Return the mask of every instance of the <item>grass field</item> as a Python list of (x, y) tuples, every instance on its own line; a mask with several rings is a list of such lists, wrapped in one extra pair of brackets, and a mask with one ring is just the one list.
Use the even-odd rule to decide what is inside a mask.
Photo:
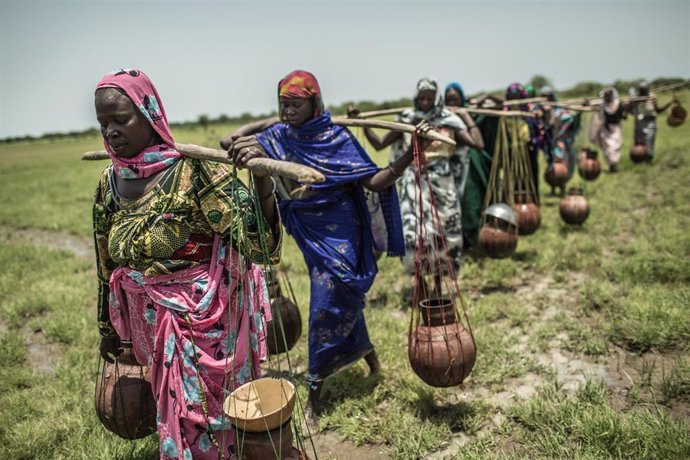
[[(362, 362), (328, 380), (323, 391), (328, 405), (313, 439), (319, 458), (359, 459), (389, 458), (474, 459), (603, 459), (690, 459), (690, 125), (668, 128), (663, 115), (660, 119), (655, 163), (635, 165), (626, 157), (632, 134), (631, 120), (624, 124), (626, 142), (619, 174), (604, 173), (586, 186), (592, 214), (582, 227), (568, 227), (559, 219), (559, 197), (549, 195), (547, 184), (542, 184), (542, 226), (533, 236), (521, 237), (515, 256), (497, 261), (466, 255), (459, 282), (476, 337), (478, 356), (471, 376), (459, 387), (436, 389), (425, 385), (410, 369), (406, 348), (409, 319), (409, 282), (398, 260), (383, 258), (366, 310), (368, 327), (383, 366), (382, 377), (369, 377)], [(124, 441), (102, 428), (94, 412), (93, 396), (97, 367), (96, 280), (91, 248), (91, 198), (104, 162), (80, 162), (81, 152), (103, 148), (99, 137), (0, 145), (0, 266), (0, 458), (123, 459), (158, 458), (157, 436), (134, 442)], [(309, 290), (306, 269), (294, 242), (287, 238), (282, 254), (305, 321)], [(212, 146), (232, 127), (216, 126), (174, 132), (177, 141)], [(305, 336), (289, 354), (295, 380), (301, 383), (307, 366)], [(371, 156), (381, 165), (385, 164), (386, 151)], [(678, 93), (685, 106), (690, 106), (690, 92)], [(274, 359), (270, 366), (285, 366)]]

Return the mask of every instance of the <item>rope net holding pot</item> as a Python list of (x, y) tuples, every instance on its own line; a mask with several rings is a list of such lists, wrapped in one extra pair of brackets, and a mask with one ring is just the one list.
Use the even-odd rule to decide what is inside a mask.
[(413, 136), (412, 146), (414, 158), (413, 170), (415, 175), (414, 194), (416, 211), (415, 234), (416, 241), (413, 297), (408, 338), (408, 355), (412, 369), (425, 383), (435, 387), (446, 387), (458, 385), (468, 376), (475, 362), (476, 346), (464, 303), (462, 299), (454, 267), (448, 255), (448, 248), (427, 169), (427, 163), (418, 138)]
[[(518, 231), (520, 235), (529, 235), (535, 233), (541, 223), (541, 216), (538, 204), (538, 199), (532, 173), (532, 166), (527, 145), (529, 141), (529, 128), (527, 123), (517, 117), (510, 117), (507, 121), (507, 146), (509, 153), (508, 157), (512, 176), (515, 183), (513, 208), (516, 212), (518, 221)], [(566, 174), (567, 180), (567, 167), (561, 162)], [(558, 162), (554, 161), (554, 168)]]
[[(577, 164), (578, 173), (584, 181), (594, 181), (601, 175), (601, 163), (598, 158), (599, 152), (596, 145), (589, 139), (585, 129), (581, 129), (576, 136), (575, 145), (579, 146)], [(584, 126), (589, 126), (593, 113), (585, 113), (581, 114), (582, 118), (581, 124)], [(582, 187), (586, 187), (585, 183)]]
[(133, 354), (131, 343), (122, 343), (123, 351), (111, 364), (102, 359), (99, 360), (99, 370), (96, 385), (95, 400), (97, 417), (104, 427), (124, 439), (133, 440), (142, 438), (156, 432), (156, 409), (154, 397), (151, 386), (151, 374), (149, 368), (138, 364)]
[[(258, 400), (236, 398), (234, 408), (250, 413), (253, 407), (265, 407), (267, 397), (279, 408), (280, 418), (286, 421), (277, 427), (272, 426), (268, 414), (258, 414), (259, 425), (263, 426), (263, 430), (252, 429), (232, 423), (232, 419), (225, 413), (226, 421), (232, 426), (234, 433), (234, 449), (238, 459), (253, 458), (260, 452), (263, 459), (295, 459), (318, 458), (304, 415), (306, 403), (297, 391), (291, 396), (282, 391), (276, 401), (275, 393), (257, 394)], [(297, 371), (294, 367), (289, 352), (300, 337), (302, 328), (301, 317), (287, 271), (282, 264), (264, 266), (262, 270), (266, 284), (265, 292), (268, 296), (271, 306), (270, 319), (267, 314), (266, 335), (268, 351), (267, 359), (262, 365), (262, 375), (253, 376), (252, 381), (259, 381), (260, 377), (282, 378), (297, 387)], [(235, 395), (234, 391), (243, 387), (228, 383), (225, 395)], [(264, 246), (262, 250), (264, 260), (268, 260), (269, 248)], [(270, 230), (261, 226), (258, 231), (263, 235), (267, 235)], [(248, 285), (242, 289), (247, 295), (251, 295)], [(259, 197), (255, 195), (256, 207), (260, 206)], [(249, 189), (255, 192), (255, 187), (250, 185)]]
[(498, 123), (498, 128), (489, 177), (480, 222), (479, 243), (485, 254), (491, 258), (503, 258), (510, 257), (514, 252), (518, 243), (518, 224), (517, 215), (513, 207), (515, 200), (515, 188), (514, 171), (512, 165), (507, 130), (507, 121), (503, 116)]
[[(292, 349), (301, 336), (302, 332), (302, 320), (293, 289), (286, 270), (282, 264), (265, 266), (263, 270), (271, 306), (271, 318), (267, 323), (267, 344), (270, 354), (275, 355), (287, 352)], [(286, 286), (287, 290), (282, 288)]]

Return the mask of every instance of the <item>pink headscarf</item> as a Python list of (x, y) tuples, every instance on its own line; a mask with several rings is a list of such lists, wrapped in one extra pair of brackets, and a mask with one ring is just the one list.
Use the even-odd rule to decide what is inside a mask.
[(143, 178), (148, 177), (162, 170), (175, 163), (182, 155), (175, 150), (175, 143), (171, 134), (166, 115), (159, 95), (153, 84), (146, 74), (138, 70), (132, 69), (117, 69), (104, 76), (97, 85), (96, 89), (110, 87), (120, 89), (145, 116), (153, 128), (163, 141), (162, 144), (148, 147), (132, 158), (121, 158), (116, 155), (104, 137), (104, 145), (113, 163), (115, 172), (124, 179)]

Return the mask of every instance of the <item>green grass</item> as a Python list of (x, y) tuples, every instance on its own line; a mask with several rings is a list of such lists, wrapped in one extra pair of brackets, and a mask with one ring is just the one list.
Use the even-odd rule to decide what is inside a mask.
[[(0, 278), (0, 322), (9, 328), (0, 337), (0, 411), (3, 421), (0, 425), (0, 458), (45, 458), (48, 452), (51, 458), (73, 459), (78, 458), (157, 458), (157, 442), (155, 438), (131, 444), (112, 435), (101, 428), (94, 410), (94, 395), (97, 366), (97, 332), (95, 328), (95, 282), (92, 262), (76, 259), (68, 253), (27, 245), (12, 245), (0, 241), (0, 263), (4, 268)], [(32, 370), (36, 360), (48, 364), (50, 372), (37, 372)], [(40, 332), (51, 346), (43, 346), (34, 336)], [(40, 356), (29, 359), (29, 346)]]
[(542, 387), (537, 396), (528, 402), (510, 407), (509, 412), (517, 426), (516, 436), (529, 458), (541, 459), (560, 458), (593, 459), (609, 458), (622, 459), (682, 459), (690, 457), (690, 439), (687, 435), (687, 426), (672, 419), (660, 410), (645, 410), (620, 413), (612, 409), (609, 404), (610, 393), (607, 388), (589, 381), (574, 397), (566, 397), (552, 385)]
[[(620, 174), (606, 174), (585, 186), (592, 213), (583, 227), (568, 227), (559, 218), (557, 197), (542, 183), (542, 227), (532, 236), (521, 238), (516, 254), (508, 260), (489, 260), (471, 254), (464, 258), (460, 283), (479, 351), (473, 372), (460, 388), (435, 389), (425, 385), (411, 370), (407, 356), (411, 281), (397, 260), (382, 258), (366, 312), (368, 328), (384, 369), (380, 378), (369, 377), (361, 362), (327, 380), (324, 389), (327, 407), (321, 421), (322, 430), (333, 430), (356, 445), (381, 445), (397, 459), (412, 459), (429, 457), (466, 459), (543, 458), (688, 458), (690, 367), (686, 358), (690, 343), (690, 231), (690, 143), (687, 126), (671, 130), (660, 117), (655, 164), (632, 165), (625, 145)], [(80, 259), (70, 253), (33, 245), (26, 229), (42, 229), (90, 238), (91, 195), (105, 162), (82, 162), (83, 151), (103, 149), (99, 138), (0, 145), (0, 227), (0, 385), (0, 458), (157, 458), (157, 437), (128, 443), (101, 428), (93, 408), (98, 342), (95, 321), (96, 284), (93, 261)], [(620, 353), (637, 358), (619, 366), (631, 376), (630, 388), (606, 387), (591, 379), (575, 393), (556, 384), (557, 372), (543, 361), (555, 351), (577, 360), (614, 367)], [(293, 286), (306, 327), (310, 283), (302, 257), (291, 238), (284, 239), (283, 264)], [(207, 130), (187, 129), (174, 132), (177, 141), (212, 146), (233, 127), (216, 125)], [(305, 334), (290, 354), (291, 371), (298, 382), (305, 377), (307, 362)], [(525, 399), (504, 397), (524, 385), (539, 386), (537, 394)], [(286, 363), (273, 356), (266, 368), (286, 370)], [(386, 164), (386, 151), (372, 154), (377, 164)], [(631, 139), (632, 123), (624, 123), (626, 143)], [(298, 385), (301, 402), (306, 398), (306, 387)], [(678, 93), (688, 107), (690, 92)], [(39, 359), (50, 371), (38, 370)]]

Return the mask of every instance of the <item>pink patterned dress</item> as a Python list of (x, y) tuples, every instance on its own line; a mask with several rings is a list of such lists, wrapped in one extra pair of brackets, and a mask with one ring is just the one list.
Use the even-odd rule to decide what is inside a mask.
[(122, 340), (131, 341), (138, 363), (151, 367), (153, 391), (157, 402), (157, 426), (160, 439), (160, 456), (165, 459), (229, 458), (234, 452), (232, 432), (222, 410), (223, 399), (232, 389), (260, 375), (259, 362), (266, 358), (265, 321), (270, 312), (267, 290), (258, 264), (276, 263), (280, 245), (280, 226), (267, 228), (259, 207), (246, 188), (224, 165), (182, 158), (170, 168), (150, 191), (137, 200), (127, 200), (118, 196), (114, 183), (112, 165), (104, 171), (96, 191), (94, 203), (94, 225), (99, 281), (99, 327), (102, 335), (117, 334)]

